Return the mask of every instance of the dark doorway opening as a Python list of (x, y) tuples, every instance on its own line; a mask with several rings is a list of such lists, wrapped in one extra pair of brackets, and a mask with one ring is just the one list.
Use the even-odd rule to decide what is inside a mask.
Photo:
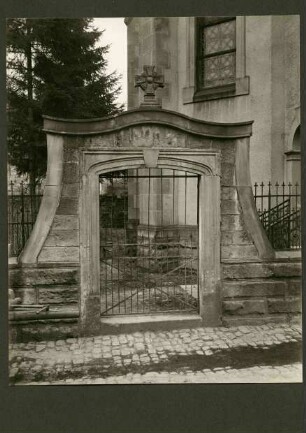
[(152, 314), (177, 312), (199, 312), (198, 264), (199, 260), (198, 235), (198, 196), (199, 176), (182, 170), (141, 168), (110, 172), (99, 176), (100, 242), (100, 271), (101, 315), (108, 315)]

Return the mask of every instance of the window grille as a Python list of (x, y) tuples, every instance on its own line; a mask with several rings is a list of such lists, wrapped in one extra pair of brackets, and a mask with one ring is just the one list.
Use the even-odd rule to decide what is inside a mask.
[(207, 89), (232, 85), (235, 86), (236, 72), (236, 17), (206, 17), (198, 19), (198, 53), (197, 60), (198, 90), (202, 90)]

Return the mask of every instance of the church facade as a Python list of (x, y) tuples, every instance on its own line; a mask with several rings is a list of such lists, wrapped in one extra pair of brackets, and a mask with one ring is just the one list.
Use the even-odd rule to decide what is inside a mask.
[(250, 149), (250, 167), (252, 183), (270, 182), (300, 183), (300, 52), (299, 44), (300, 35), (299, 15), (283, 16), (192, 17), (167, 17), (126, 18), (128, 37), (128, 109), (137, 108), (142, 100), (141, 90), (134, 87), (134, 77), (142, 71), (144, 65), (156, 65), (157, 71), (165, 76), (165, 88), (157, 91), (162, 101), (162, 107), (205, 121), (226, 123), (254, 120)]

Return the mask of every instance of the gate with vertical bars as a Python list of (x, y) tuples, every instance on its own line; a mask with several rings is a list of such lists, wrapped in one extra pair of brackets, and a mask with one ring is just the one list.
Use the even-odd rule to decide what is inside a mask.
[(100, 279), (102, 315), (155, 314), (159, 313), (182, 312), (197, 313), (199, 309), (198, 276), (198, 191), (199, 175), (175, 169), (159, 169), (139, 168), (106, 173), (99, 176), (100, 206)]

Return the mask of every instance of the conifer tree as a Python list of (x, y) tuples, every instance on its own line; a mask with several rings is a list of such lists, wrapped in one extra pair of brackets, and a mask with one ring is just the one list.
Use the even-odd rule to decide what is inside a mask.
[(28, 174), (32, 185), (46, 173), (46, 150), (45, 135), (42, 130), (43, 119), (42, 114), (64, 118), (86, 118), (101, 117), (122, 111), (122, 106), (118, 106), (115, 101), (120, 89), (118, 82), (119, 77), (116, 73), (106, 74), (108, 46), (96, 46), (102, 32), (93, 27), (93, 20), (88, 18), (72, 19), (18, 19), (7, 19), (7, 61), (8, 157), (10, 163), (16, 167), (19, 174)]

